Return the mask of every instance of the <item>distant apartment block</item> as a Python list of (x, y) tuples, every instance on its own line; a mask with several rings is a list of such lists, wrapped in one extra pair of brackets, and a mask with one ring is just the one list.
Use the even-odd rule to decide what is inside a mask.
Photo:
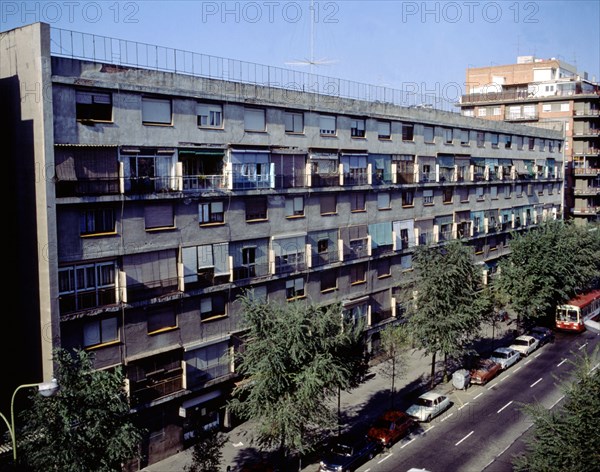
[(538, 59), (531, 56), (520, 56), (516, 64), (473, 68), (467, 69), (466, 75), (468, 94), (463, 96), (460, 105), (462, 115), (493, 120), (527, 124), (533, 126), (558, 126), (564, 129), (566, 167), (565, 216), (572, 218), (578, 223), (600, 220), (600, 87), (594, 76), (591, 81), (586, 73), (579, 73), (575, 67), (557, 59)]
[(82, 348), (94, 353), (97, 369), (124, 368), (133, 411), (147, 432), (140, 467), (164, 458), (188, 445), (194, 423), (226, 427), (236, 420), (223, 408), (235, 383), (240, 381), (232, 355), (244, 345), (244, 328), (238, 297), (248, 290), (253, 297), (281, 304), (307, 300), (319, 305), (340, 303), (345, 317), (365, 320), (368, 349), (377, 352), (381, 328), (401, 320), (413, 277), (412, 255), (416, 247), (460, 239), (469, 244), (482, 270), (482, 282), (493, 276), (498, 259), (507, 253), (511, 232), (530, 229), (546, 219), (562, 218), (564, 149), (562, 132), (498, 120), (490, 121), (434, 109), (404, 107), (387, 101), (327, 93), (347, 85), (342, 81), (310, 87), (274, 68), (262, 68), (260, 79), (248, 79), (246, 64), (225, 60), (205, 64), (194, 54), (129, 42), (60, 30), (38, 23), (4, 33), (0, 39), (0, 85), (13, 99), (9, 108), (7, 158), (16, 177), (9, 183), (14, 249), (9, 256), (17, 268), (8, 292), (17, 299), (23, 316), (12, 321), (14, 330), (25, 333), (21, 373), (12, 380), (34, 381), (52, 377), (51, 348)]

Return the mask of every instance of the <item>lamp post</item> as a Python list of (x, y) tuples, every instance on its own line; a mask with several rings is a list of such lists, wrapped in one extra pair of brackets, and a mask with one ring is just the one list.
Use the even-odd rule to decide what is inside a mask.
[(16, 464), (17, 457), (16, 446), (15, 417), (14, 419), (14, 403), (15, 397), (18, 391), (25, 388), (30, 388), (37, 387), (40, 394), (45, 397), (50, 397), (58, 390), (59, 386), (56, 379), (50, 380), (52, 381), (40, 383), (24, 384), (17, 387), (12, 394), (10, 412), (10, 423), (4, 415), (0, 412), (0, 416), (5, 422), (12, 440), (13, 460)]

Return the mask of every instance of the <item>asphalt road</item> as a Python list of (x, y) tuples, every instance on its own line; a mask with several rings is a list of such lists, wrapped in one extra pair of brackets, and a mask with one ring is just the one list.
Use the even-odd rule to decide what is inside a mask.
[(600, 336), (587, 332), (577, 335), (557, 333), (555, 343), (545, 345), (504, 372), (484, 386), (472, 386), (466, 390), (454, 390), (450, 395), (453, 406), (430, 423), (423, 423), (419, 429), (360, 468), (358, 472), (406, 472), (412, 468), (423, 469), (433, 472), (512, 472), (512, 456), (525, 450), (523, 439), (531, 426), (531, 421), (521, 410), (523, 404), (537, 402), (548, 408), (557, 406), (563, 398), (561, 384), (571, 378), (575, 366), (568, 360), (573, 360), (584, 351), (591, 352), (600, 340)]

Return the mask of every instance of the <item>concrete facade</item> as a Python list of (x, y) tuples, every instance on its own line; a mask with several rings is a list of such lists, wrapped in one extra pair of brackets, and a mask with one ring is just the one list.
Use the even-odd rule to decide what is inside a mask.
[[(97, 369), (125, 366), (133, 409), (148, 432), (140, 467), (161, 460), (186, 446), (193, 421), (229, 427), (234, 421), (222, 408), (238, 376), (230, 356), (241, 346), (244, 329), (238, 298), (246, 290), (277, 303), (305, 300), (321, 305), (341, 302), (345, 315), (366, 320), (369, 349), (376, 351), (381, 328), (402, 318), (403, 302), (413, 276), (411, 257), (415, 247), (460, 238), (473, 247), (484, 281), (494, 272), (498, 259), (507, 253), (510, 232), (525, 230), (548, 218), (562, 218), (563, 150), (562, 132), (467, 117), (454, 113), (359, 100), (55, 56), (41, 46), (50, 41), (48, 25), (31, 25), (2, 37), (2, 77), (14, 77), (26, 91), (31, 80), (40, 82), (43, 99), (31, 108), (32, 119), (42, 135), (32, 146), (35, 161), (43, 162), (48, 177), (36, 183), (36, 218), (43, 234), (36, 237), (56, 249), (39, 280), (29, 281), (39, 293), (39, 319), (51, 324), (55, 346), (84, 348), (94, 353)], [(31, 65), (36, 75), (8, 66), (17, 60), (11, 50), (38, 46), (43, 65)]]

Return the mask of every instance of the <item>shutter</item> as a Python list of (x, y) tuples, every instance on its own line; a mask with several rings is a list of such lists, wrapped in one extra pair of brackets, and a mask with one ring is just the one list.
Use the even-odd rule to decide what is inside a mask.
[(170, 204), (163, 204), (155, 205), (151, 204), (145, 206), (144, 210), (145, 218), (145, 225), (146, 229), (158, 228), (173, 227), (174, 225), (174, 217), (173, 206)]
[(184, 269), (184, 282), (187, 283), (197, 282), (198, 279), (197, 276), (199, 266), (198, 262), (197, 251), (197, 247), (188, 247), (182, 249), (182, 257)]
[(147, 98), (142, 98), (142, 122), (154, 123), (171, 124), (171, 100)]
[(214, 264), (215, 270), (215, 276), (229, 275), (229, 262), (228, 258), (229, 254), (229, 250), (228, 243), (222, 243), (218, 244), (214, 244), (213, 247)]

